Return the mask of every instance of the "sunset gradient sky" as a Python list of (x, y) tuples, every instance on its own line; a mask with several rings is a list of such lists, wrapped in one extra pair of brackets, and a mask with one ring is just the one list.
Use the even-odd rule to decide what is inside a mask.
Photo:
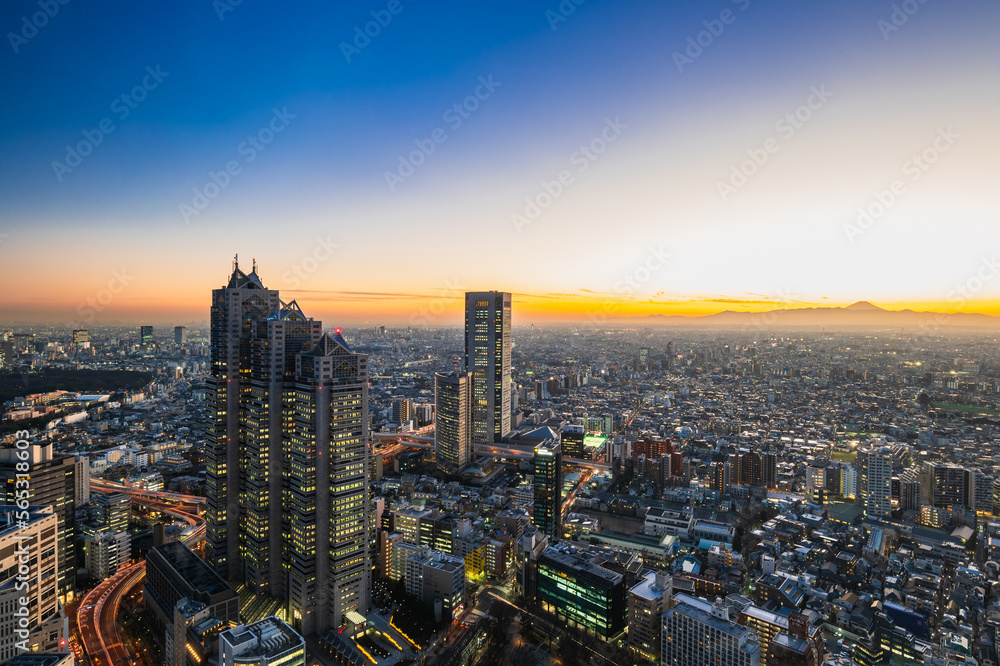
[[(39, 10), (38, 2), (13, 0), (0, 7), (3, 32), (0, 122), (0, 320), (76, 321), (89, 299), (101, 299), (97, 320), (192, 322), (207, 319), (210, 290), (224, 284), (235, 252), (245, 270), (256, 257), (263, 282), (330, 324), (458, 323), (463, 290), (514, 291), (517, 322), (581, 319), (613, 302), (610, 314), (686, 314), (850, 303), (864, 299), (889, 308), (977, 311), (1000, 315), (1000, 269), (995, 263), (1000, 215), (997, 158), (1000, 153), (1000, 5), (995, 0), (882, 2), (869, 0), (672, 2), (587, 0), (565, 17), (558, 2), (473, 3), (411, 0), (363, 2), (241, 3), (218, 15), (229, 0), (196, 3), (68, 2), (35, 33), (25, 26)], [(184, 210), (231, 161), (235, 174), (196, 215)], [(406, 178), (396, 169), (420, 144), (435, 147)], [(386, 22), (362, 49), (353, 41), (374, 13)], [(102, 139), (74, 168), (66, 153), (89, 137)], [(245, 141), (268, 126), (280, 129), (260, 151)], [(859, 207), (877, 212), (896, 187), (882, 215), (858, 224)], [(479, 92), (472, 111), (455, 112), (452, 106)], [(146, 82), (133, 109), (119, 99)], [(549, 204), (536, 217), (526, 200)], [(730, 180), (740, 165), (753, 176)]]

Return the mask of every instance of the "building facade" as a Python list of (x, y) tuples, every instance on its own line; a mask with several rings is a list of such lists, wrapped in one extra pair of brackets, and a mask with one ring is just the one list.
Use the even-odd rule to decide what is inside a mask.
[(208, 522), (206, 560), (224, 578), (244, 581), (254, 593), (262, 593), (286, 601), (292, 626), (305, 636), (341, 625), (349, 611), (367, 612), (370, 602), (371, 551), (368, 538), (373, 513), (368, 494), (368, 356), (352, 352), (338, 330), (324, 335), (321, 323), (306, 317), (296, 302), (282, 303), (277, 292), (264, 287), (255, 269), (247, 275), (235, 264), (228, 285), (212, 292), (212, 372), (208, 382), (210, 421), (206, 450)]
[(755, 633), (752, 629), (738, 624), (730, 617), (731, 609), (720, 601), (714, 604), (683, 594), (678, 594), (675, 598), (678, 604), (664, 612), (662, 619), (661, 662), (662, 666), (703, 666), (707, 664), (718, 666), (760, 666), (760, 647)]
[(466, 292), (465, 341), (465, 371), (473, 374), (472, 394), (473, 398), (473, 441), (475, 445), (492, 443), (501, 439), (511, 431), (511, 293), (491, 292)]
[(543, 533), (551, 539), (562, 539), (561, 519), (562, 515), (562, 456), (560, 444), (554, 440), (546, 440), (535, 446), (533, 461), (533, 523)]
[(435, 374), (435, 455), (438, 468), (447, 475), (456, 475), (461, 473), (471, 464), (473, 457), (472, 428), (472, 373), (455, 373), (446, 375), (441, 373)]

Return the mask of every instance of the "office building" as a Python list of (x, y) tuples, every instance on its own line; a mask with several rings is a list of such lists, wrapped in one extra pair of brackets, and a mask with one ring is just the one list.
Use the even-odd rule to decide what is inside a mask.
[(306, 317), (296, 302), (282, 303), (277, 291), (265, 289), (255, 268), (247, 275), (235, 263), (227, 286), (213, 291), (211, 321), (212, 373), (207, 382), (210, 412), (213, 416), (206, 445), (208, 524), (206, 559), (222, 576), (245, 582), (251, 591), (276, 597), (286, 602), (292, 626), (305, 636), (341, 625), (349, 612), (367, 613), (369, 602), (371, 505), (368, 499), (368, 358), (352, 352), (339, 332), (324, 335), (321, 323)]
[(184, 345), (187, 341), (187, 326), (174, 326), (174, 340), (175, 344), (180, 345)]
[(535, 446), (533, 460), (533, 524), (551, 540), (562, 539), (561, 521), (562, 517), (562, 488), (563, 484), (562, 465), (562, 455), (560, 445), (556, 440), (548, 439)]
[[(297, 355), (316, 344), (322, 334), (322, 324), (304, 316), (295, 301), (282, 304), (266, 318), (256, 323), (250, 337), (251, 361), (248, 375), (249, 392), (245, 396), (242, 407), (246, 425), (239, 431), (240, 445), (237, 455), (240, 468), (246, 470), (239, 488), (238, 517), (233, 517), (239, 527), (238, 543), (240, 554), (238, 579), (244, 580), (252, 589), (278, 597), (287, 596), (286, 577), (280, 565), (284, 558), (283, 532), (287, 534), (286, 513), (292, 502), (285, 493), (290, 489), (288, 476), (292, 474), (289, 439), (295, 414), (292, 387), (295, 375)], [(311, 469), (311, 464), (303, 461), (304, 469)]]
[(368, 540), (371, 506), (368, 496), (368, 356), (352, 353), (339, 333), (334, 336), (324, 335), (313, 349), (298, 356), (294, 393), (294, 424), (290, 439), (291, 470), (286, 479), (290, 502), (283, 516), (287, 541), (289, 576), (288, 604), (293, 626), (305, 636), (342, 625), (348, 612), (367, 613), (370, 603), (371, 555)]
[(655, 662), (659, 660), (661, 652), (662, 614), (671, 604), (673, 592), (671, 577), (664, 572), (650, 571), (634, 586), (628, 591), (628, 647), (635, 657)]
[(584, 440), (585, 434), (584, 427), (580, 425), (565, 425), (560, 432), (560, 440), (562, 455), (566, 458), (582, 460), (586, 459), (584, 448)]
[(733, 610), (720, 600), (712, 603), (683, 594), (675, 595), (676, 605), (662, 613), (661, 664), (665, 666), (702, 666), (709, 664), (720, 666), (760, 666), (760, 647), (755, 634), (749, 627), (737, 624), (731, 616)]
[[(179, 646), (190, 641), (195, 646), (201, 641), (191, 633), (195, 625), (207, 619), (214, 619), (210, 626), (237, 624), (239, 620), (239, 598), (235, 590), (183, 542), (173, 541), (151, 547), (146, 560), (146, 575), (143, 592), (147, 618), (154, 633), (165, 638), (165, 645), (175, 645), (169, 652), (180, 653)], [(176, 627), (178, 606), (184, 609), (179, 615), (183, 628)], [(202, 603), (203, 607), (193, 611), (190, 602)]]
[[(13, 505), (0, 506), (0, 610), (0, 661), (4, 661), (28, 649), (46, 651), (65, 648), (69, 635), (68, 619), (63, 613), (58, 594), (58, 576), (59, 564), (57, 544), (58, 516), (51, 507), (30, 506), (25, 510)], [(25, 630), (27, 634), (18, 635), (17, 630)]]
[(212, 616), (210, 606), (202, 602), (181, 598), (174, 607), (173, 621), (164, 634), (164, 648), (163, 652), (165, 666), (199, 666), (218, 656), (218, 634), (228, 628), (230, 624)]
[(306, 666), (306, 651), (304, 639), (288, 625), (277, 617), (270, 617), (248, 625), (239, 625), (220, 633), (218, 666)]
[(91, 578), (96, 581), (102, 581), (114, 575), (121, 569), (129, 565), (131, 558), (131, 535), (126, 531), (119, 532), (103, 531), (91, 537), (86, 537), (84, 544), (86, 567)]
[[(26, 462), (29, 466), (28, 503), (39, 506), (52, 506), (58, 518), (59, 594), (64, 604), (70, 602), (74, 596), (77, 563), (76, 554), (76, 460), (74, 456), (54, 454), (51, 443), (42, 444), (32, 443), (25, 449), (10, 448), (0, 449), (0, 505), (13, 505), (17, 503), (18, 478), (24, 478), (25, 471), (18, 471), (17, 464)], [(26, 461), (18, 457), (19, 451), (28, 451), (28, 457)]]
[(547, 548), (537, 559), (536, 603), (543, 611), (555, 615), (571, 627), (595, 634), (605, 639), (615, 635), (625, 627), (626, 615), (626, 590), (624, 575), (620, 572), (611, 570), (597, 563), (585, 550), (564, 543)]
[(408, 594), (417, 598), (426, 606), (433, 609), (436, 617), (455, 618), (464, 607), (465, 597), (466, 561), (462, 558), (427, 548), (422, 548), (409, 555), (406, 561), (406, 590)]
[(504, 292), (467, 292), (466, 296), (465, 329), (465, 371), (473, 373), (473, 441), (475, 445), (487, 444), (499, 441), (511, 431), (511, 294)]
[(79, 349), (81, 349), (89, 347), (90, 338), (89, 337), (89, 330), (85, 329), (75, 329), (72, 334), (73, 344)]
[(438, 468), (447, 475), (456, 475), (461, 473), (471, 464), (473, 457), (472, 428), (472, 373), (457, 372), (445, 375), (441, 373), (435, 374), (435, 455)]
[(399, 400), (393, 401), (391, 405), (391, 421), (397, 425), (401, 425), (414, 419), (414, 409), (412, 399), (405, 398)]
[(91, 504), (94, 523), (103, 531), (119, 532), (127, 531), (130, 517), (131, 501), (126, 493), (118, 492), (94, 494)]
[(515, 580), (521, 593), (529, 604), (535, 603), (537, 599), (537, 586), (538, 560), (549, 544), (548, 538), (532, 525), (528, 525), (518, 539), (515, 554)]
[(241, 447), (240, 411), (250, 390), (249, 376), (251, 369), (251, 339), (257, 322), (280, 310), (279, 292), (265, 289), (254, 269), (249, 275), (242, 272), (234, 261), (234, 270), (227, 285), (213, 291), (211, 310), (211, 372), (206, 381), (206, 400), (211, 418), (207, 429), (206, 456), (207, 538), (205, 550), (206, 559), (225, 579), (243, 576), (239, 540), (240, 451)]
[(153, 330), (153, 326), (140, 326), (140, 345), (144, 347), (152, 345), (154, 342)]

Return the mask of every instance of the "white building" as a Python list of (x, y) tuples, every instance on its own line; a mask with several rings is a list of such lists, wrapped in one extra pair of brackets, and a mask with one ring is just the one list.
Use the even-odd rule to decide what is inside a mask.
[(131, 562), (131, 535), (126, 531), (117, 532), (105, 531), (97, 534), (93, 537), (88, 537), (85, 541), (85, 548), (86, 566), (91, 577), (97, 580), (102, 581), (112, 576)]
[[(29, 508), (23, 511), (14, 506), (2, 506), (0, 510), (0, 571), (7, 573), (0, 583), (0, 663), (27, 650), (38, 651), (54, 651), (65, 648), (69, 633), (68, 619), (64, 614), (57, 593), (59, 567), (57, 541), (58, 517), (50, 506)], [(19, 574), (19, 568), (27, 566), (27, 572)]]
[(306, 666), (305, 640), (283, 621), (273, 616), (249, 625), (240, 625), (219, 633), (219, 666)]
[(756, 634), (751, 628), (737, 624), (735, 614), (731, 617), (730, 609), (719, 599), (715, 604), (683, 594), (678, 594), (673, 598), (678, 604), (662, 613), (661, 662), (664, 666), (703, 666), (708, 663), (717, 666), (760, 666), (760, 647)]

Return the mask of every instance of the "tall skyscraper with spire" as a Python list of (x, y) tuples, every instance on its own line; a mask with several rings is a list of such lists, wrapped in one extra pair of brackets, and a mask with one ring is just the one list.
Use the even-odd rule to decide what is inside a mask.
[(465, 371), (472, 373), (472, 416), (474, 445), (487, 444), (498, 441), (511, 431), (511, 294), (506, 292), (466, 292), (465, 343)]
[(324, 335), (321, 322), (307, 318), (296, 302), (282, 303), (277, 291), (265, 289), (255, 267), (246, 275), (235, 262), (228, 286), (214, 290), (211, 316), (212, 370), (209, 387), (211, 421), (207, 449), (208, 536), (205, 559), (225, 578), (245, 582), (252, 591), (284, 600), (293, 626), (304, 636), (342, 625), (348, 611), (368, 611), (370, 582), (368, 468), (368, 358), (352, 352), (338, 331)]

